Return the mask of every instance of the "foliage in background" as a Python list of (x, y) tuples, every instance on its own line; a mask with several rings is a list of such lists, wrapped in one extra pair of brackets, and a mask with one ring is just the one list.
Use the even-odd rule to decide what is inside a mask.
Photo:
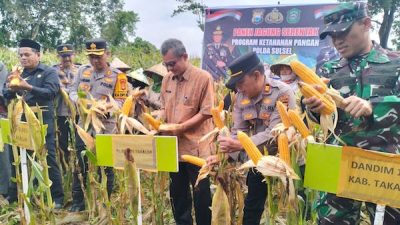
[(198, 27), (203, 31), (204, 31), (205, 16), (205, 10), (208, 6), (204, 5), (203, 0), (198, 1), (196, 0), (176, 0), (182, 4), (178, 6), (178, 8), (173, 11), (172, 17), (173, 17), (182, 13), (189, 12), (190, 12), (195, 15), (196, 14)]
[(82, 48), (85, 40), (93, 37), (97, 37), (101, 34), (105, 37), (110, 38), (111, 44), (119, 45), (124, 42), (127, 42), (128, 38), (134, 34), (135, 25), (139, 20), (138, 15), (132, 11), (123, 11), (124, 0), (71, 0), (67, 1), (59, 0), (34, 0), (30, 1), (22, 0), (0, 0), (0, 46), (15, 47), (18, 40), (22, 38), (30, 38), (38, 41), (47, 49), (53, 49), (59, 44), (63, 42), (67, 42), (75, 45), (78, 49)]

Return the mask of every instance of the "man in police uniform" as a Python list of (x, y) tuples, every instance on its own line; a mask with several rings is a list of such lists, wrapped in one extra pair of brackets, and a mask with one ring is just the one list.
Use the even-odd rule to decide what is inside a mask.
[[(269, 154), (276, 154), (276, 143), (270, 144), (270, 142), (273, 138), (270, 132), (273, 127), (281, 121), (280, 117), (275, 105), (278, 100), (282, 101), (285, 105), (286, 103), (290, 109), (295, 109), (295, 98), (293, 92), (289, 86), (280, 81), (269, 79), (264, 74), (264, 67), (258, 56), (253, 51), (238, 58), (229, 65), (230, 71), (230, 78), (226, 85), (230, 89), (237, 89), (237, 93), (233, 111), (234, 124), (232, 130), (232, 137), (227, 137), (219, 136), (220, 150), (230, 154), (234, 158), (243, 149), (240, 143), (236, 138), (237, 131), (243, 131), (252, 134), (251, 139), (259, 148), (262, 152), (266, 144)], [(267, 188), (262, 175), (254, 170), (250, 170), (247, 177), (248, 193), (245, 200), (243, 225), (259, 225), (265, 202), (267, 193)]]
[[(73, 47), (71, 44), (62, 44), (57, 47), (58, 56), (60, 63), (54, 66), (58, 73), (61, 88), (68, 94), (69, 94), (72, 87), (72, 83), (77, 73), (79, 66), (74, 64), (73, 61), (75, 55)], [(70, 162), (69, 161), (69, 155), (68, 144), (71, 137), (70, 126), (68, 118), (71, 116), (71, 113), (60, 93), (57, 97), (57, 109), (56, 109), (58, 133), (58, 141), (59, 147), (63, 152), (64, 158), (66, 163)]]
[[(342, 109), (338, 109), (339, 117), (335, 132), (347, 145), (377, 151), (398, 154), (400, 150), (400, 141), (398, 131), (400, 120), (400, 83), (399, 79), (400, 65), (400, 55), (385, 49), (370, 39), (371, 19), (368, 15), (366, 2), (349, 2), (341, 4), (324, 17), (325, 27), (320, 34), (320, 38), (324, 39), (327, 35), (331, 36), (332, 42), (342, 58), (325, 63), (319, 72), (323, 76), (330, 79), (330, 85), (339, 91), (344, 98)], [(318, 205), (319, 224), (359, 224), (361, 202), (355, 200), (338, 197), (333, 194), (321, 193)], [(308, 110), (317, 118), (324, 103), (313, 97), (302, 100)], [(384, 224), (400, 224), (400, 210), (387, 206), (384, 219)], [(376, 206), (371, 203), (365, 203), (372, 223)], [(332, 144), (341, 144), (336, 141), (332, 140)]]
[(206, 70), (211, 73), (214, 79), (226, 79), (227, 69), (227, 64), (233, 60), (229, 47), (225, 44), (222, 43), (223, 36), (223, 32), (220, 26), (217, 26), (216, 30), (213, 33), (213, 42), (207, 45), (205, 60), (206, 66)]
[[(127, 95), (128, 90), (127, 85), (127, 78), (125, 74), (116, 69), (109, 66), (108, 60), (110, 56), (106, 41), (103, 39), (91, 39), (86, 42), (86, 54), (89, 57), (90, 65), (82, 65), (79, 69), (71, 90), (70, 97), (73, 101), (77, 102), (78, 98), (78, 91), (87, 93), (87, 98), (89, 98), (89, 93), (95, 100), (106, 99), (110, 95), (121, 105), (122, 105)], [(73, 204), (70, 211), (82, 211), (85, 207), (85, 203), (83, 198), (83, 194), (78, 176), (79, 171), (74, 171), (73, 187), (72, 190)], [(116, 122), (116, 118), (111, 115), (107, 115), (107, 118), (102, 118), (101, 120), (106, 129), (101, 132), (104, 134), (113, 134), (117, 132)], [(80, 152), (86, 148), (81, 138), (77, 137), (77, 155), (79, 160), (80, 170), (85, 180), (87, 172), (83, 170), (88, 166), (84, 166), (84, 162), (81, 156)], [(112, 168), (106, 168), (107, 182), (107, 190), (110, 197), (113, 188), (114, 176)], [(93, 129), (89, 131), (95, 136), (95, 132)], [(83, 124), (81, 120), (79, 124)]]
[[(60, 87), (58, 76), (56, 70), (41, 63), (40, 62), (40, 51), (41, 45), (34, 41), (29, 39), (22, 39), (19, 43), (19, 47), (18, 51), (20, 63), (24, 69), (21, 76), (19, 85), (10, 87), (9, 82), (3, 92), (5, 98), (10, 99), (15, 98), (17, 93), (22, 96), (29, 106), (44, 106), (46, 110), (43, 111), (43, 122), (48, 125), (46, 137), (47, 159), (49, 167), (49, 175), (51, 182), (52, 180), (51, 191), (52, 197), (55, 202), (55, 208), (58, 209), (62, 208), (64, 195), (63, 190), (60, 171), (56, 159), (54, 117), (54, 100), (59, 91)], [(8, 198), (11, 203), (17, 200), (17, 193), (16, 184), (12, 182), (9, 189), (9, 194)], [(16, 75), (10, 75), (8, 78), (8, 82), (13, 79)], [(15, 178), (15, 170), (12, 166), (12, 173)]]

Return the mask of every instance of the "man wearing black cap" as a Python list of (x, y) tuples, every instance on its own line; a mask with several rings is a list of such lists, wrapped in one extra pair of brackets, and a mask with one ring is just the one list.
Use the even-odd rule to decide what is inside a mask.
[[(71, 44), (62, 44), (57, 46), (57, 50), (58, 56), (60, 63), (54, 66), (53, 66), (58, 72), (60, 83), (61, 88), (68, 94), (70, 93), (72, 87), (72, 83), (77, 73), (79, 66), (73, 63), (73, 60), (75, 55), (73, 47)], [(57, 106), (56, 113), (57, 117), (58, 139), (59, 148), (61, 149), (65, 159), (65, 163), (69, 163), (69, 156), (68, 143), (70, 139), (70, 125), (68, 119), (71, 115), (70, 110), (67, 105), (63, 99), (61, 93), (57, 97)]]
[[(272, 128), (281, 121), (280, 117), (275, 105), (278, 100), (284, 103), (291, 109), (295, 109), (295, 99), (294, 94), (290, 87), (282, 82), (268, 78), (264, 74), (264, 66), (254, 51), (235, 59), (229, 66), (229, 70), (230, 78), (226, 85), (228, 88), (237, 90), (236, 98), (233, 111), (234, 124), (232, 130), (232, 137), (228, 137), (218, 136), (221, 152), (231, 153), (232, 158), (236, 158), (239, 152), (244, 153), (241, 144), (236, 138), (237, 131), (242, 131), (253, 134), (251, 138), (262, 152), (267, 144), (268, 153), (274, 155), (277, 149), (275, 143), (269, 144), (273, 137), (270, 133)], [(259, 225), (264, 208), (267, 192), (267, 188), (262, 175), (254, 170), (249, 170), (247, 177), (248, 193), (245, 200), (243, 225)]]
[[(55, 143), (54, 112), (54, 100), (59, 91), (60, 88), (58, 76), (56, 70), (41, 63), (40, 62), (40, 44), (30, 39), (22, 39), (19, 43), (18, 53), (21, 66), (24, 68), (20, 78), (19, 77), (20, 83), (16, 86), (11, 86), (7, 83), (7, 88), (4, 89), (4, 96), (9, 99), (16, 97), (16, 93), (22, 96), (29, 106), (44, 106), (46, 110), (43, 113), (43, 122), (48, 125), (46, 137), (47, 159), (49, 167), (49, 172), (50, 180), (52, 181), (51, 190), (52, 197), (55, 202), (55, 208), (59, 209), (62, 208), (63, 200), (64, 196), (60, 171), (56, 160)], [(17, 200), (17, 192), (15, 183), (13, 181), (9, 190), (9, 201), (12, 202)], [(16, 76), (11, 74), (8, 78), (8, 82)], [(12, 168), (14, 177), (15, 175), (15, 171), (13, 166)]]
[[(128, 93), (127, 78), (125, 74), (114, 68), (110, 67), (108, 60), (111, 54), (107, 47), (107, 42), (103, 39), (93, 39), (86, 41), (86, 50), (85, 54), (89, 57), (90, 65), (84, 65), (80, 67), (70, 92), (70, 97), (74, 102), (78, 103), (78, 92), (86, 93), (86, 98), (90, 98), (91, 95), (95, 100), (108, 99), (110, 95), (121, 105), (122, 105)], [(88, 168), (87, 163), (81, 156), (81, 152), (85, 149), (85, 145), (80, 137), (77, 135), (76, 142), (77, 155), (79, 162), (80, 170), (74, 171), (72, 192), (73, 202), (71, 209), (69, 210), (73, 212), (85, 210), (85, 204), (83, 192), (81, 188), (79, 177), (79, 173), (81, 173), (85, 181), (88, 173), (84, 168)], [(117, 131), (116, 122), (116, 118), (111, 115), (107, 114), (106, 118), (103, 117), (99, 118), (105, 128), (100, 132), (103, 134), (115, 134)], [(107, 178), (107, 191), (110, 198), (110, 196), (113, 188), (114, 178), (113, 168), (106, 168), (105, 171)], [(89, 132), (94, 135), (97, 133), (92, 129), (90, 127)], [(82, 127), (83, 122), (81, 117), (79, 123)]]
[[(324, 64), (319, 72), (323, 76), (330, 79), (330, 85), (335, 89), (339, 90), (344, 99), (342, 108), (338, 110), (339, 117), (335, 132), (347, 145), (367, 149), (398, 154), (400, 149), (400, 142), (398, 130), (400, 119), (400, 83), (399, 79), (400, 67), (400, 55), (384, 49), (370, 39), (371, 19), (368, 15), (366, 2), (350, 2), (341, 4), (324, 17), (325, 27), (320, 34), (320, 38), (324, 39), (328, 35), (332, 38), (332, 42), (342, 57), (338, 60), (330, 61)], [(321, 193), (318, 205), (319, 224), (359, 224), (361, 201), (338, 197), (333, 194)], [(312, 112), (315, 117), (319, 117), (319, 113), (324, 104), (319, 100), (314, 97), (302, 100), (309, 112)], [(400, 224), (400, 210), (387, 206), (384, 219), (384, 224)], [(372, 223), (374, 219), (375, 204), (365, 203)], [(333, 144), (341, 145), (336, 140), (332, 140)]]

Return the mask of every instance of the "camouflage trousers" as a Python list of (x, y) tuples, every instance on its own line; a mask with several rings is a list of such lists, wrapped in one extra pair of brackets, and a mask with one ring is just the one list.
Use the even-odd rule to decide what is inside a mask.
[[(350, 199), (339, 197), (333, 194), (327, 193), (320, 193), (320, 197), (316, 203), (316, 207), (318, 214), (318, 225), (358, 225), (360, 222), (360, 211), (362, 202)], [(386, 206), (386, 209), (384, 217), (384, 225), (400, 225), (400, 210)], [(375, 214), (376, 204), (367, 202), (365, 202), (371, 224), (373, 224)]]

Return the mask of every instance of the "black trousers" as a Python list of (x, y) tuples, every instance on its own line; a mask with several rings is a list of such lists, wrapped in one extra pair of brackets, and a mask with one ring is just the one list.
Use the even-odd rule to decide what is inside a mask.
[[(73, 173), (72, 196), (73, 200), (73, 204), (83, 205), (85, 204), (83, 191), (81, 187), (81, 184), (79, 178), (79, 174), (81, 173), (83, 177), (84, 186), (85, 184), (86, 186), (87, 177), (88, 159), (85, 157), (82, 158), (81, 153), (85, 149), (85, 145), (81, 138), (80, 138), (78, 134), (76, 134), (76, 145), (78, 162), (79, 168), (76, 168), (76, 169)], [(114, 181), (114, 175), (113, 168), (111, 167), (106, 167), (105, 172), (107, 179), (107, 188), (108, 196), (109, 198), (111, 194), (113, 189)]]
[(59, 147), (63, 152), (64, 158), (66, 163), (70, 162), (69, 161), (69, 154), (70, 156), (68, 149), (69, 140), (71, 139), (71, 132), (70, 130), (68, 117), (64, 116), (59, 116), (57, 117), (58, 135), (58, 141)]
[[(173, 213), (177, 225), (192, 225), (193, 221), (191, 213), (192, 209), (192, 194), (193, 196), (196, 223), (198, 225), (211, 225), (211, 201), (210, 184), (209, 177), (200, 181), (197, 187), (194, 187), (200, 167), (184, 162), (179, 162), (179, 172), (175, 173), (170, 173), (170, 195)], [(193, 192), (190, 194), (190, 184), (193, 188)]]
[[(48, 118), (44, 117), (44, 123), (48, 125), (46, 138), (47, 158), (46, 156), (48, 167), (49, 165), (48, 173), (49, 171), (49, 177), (52, 182), (51, 188), (51, 194), (54, 202), (62, 204), (63, 203), (64, 197), (61, 175), (58, 163), (56, 159), (55, 138), (55, 131), (54, 127), (53, 118)], [(17, 200), (17, 188), (15, 182), (10, 182), (9, 189), (9, 195), (8, 199), (12, 202)], [(12, 177), (15, 177), (15, 166), (11, 166), (11, 173)], [(11, 162), (14, 162), (13, 152), (10, 149), (10, 158)]]
[(259, 225), (264, 208), (267, 195), (267, 184), (263, 181), (264, 177), (259, 172), (254, 169), (250, 169), (248, 173), (246, 182), (248, 187), (248, 193), (245, 199), (244, 208), (243, 225)]

